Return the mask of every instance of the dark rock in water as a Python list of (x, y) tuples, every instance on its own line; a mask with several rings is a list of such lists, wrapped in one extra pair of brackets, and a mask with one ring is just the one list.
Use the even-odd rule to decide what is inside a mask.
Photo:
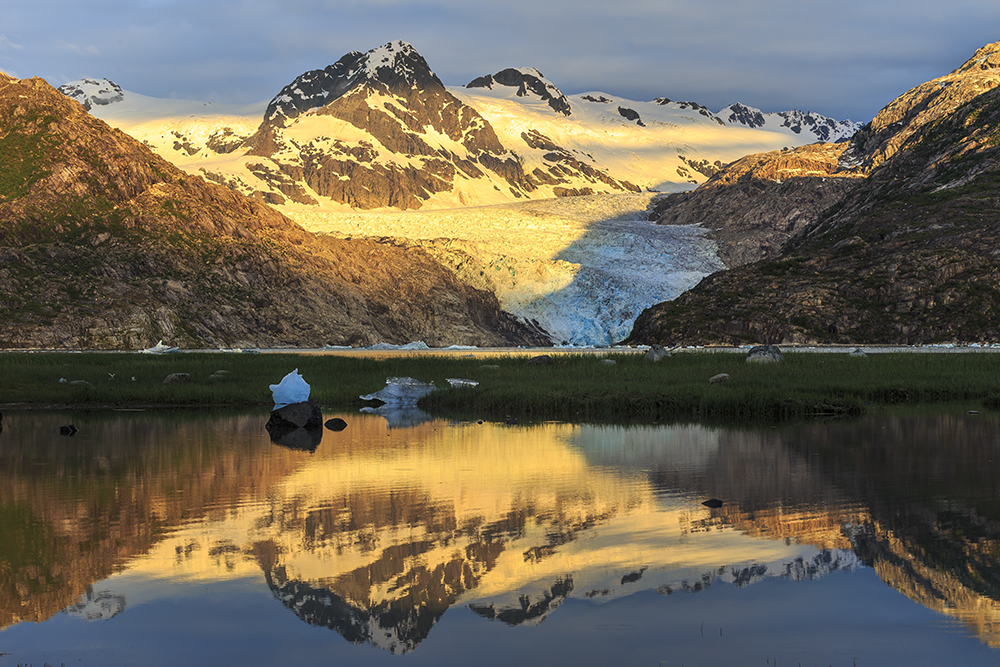
[(332, 418), (325, 423), (325, 427), (330, 430), (336, 432), (343, 431), (347, 426), (347, 422), (340, 418)]
[(549, 355), (540, 355), (531, 358), (525, 362), (525, 365), (553, 365), (555, 362), (553, 358)]
[(315, 451), (321, 442), (323, 434), (322, 427), (309, 427), (311, 428), (298, 427), (285, 432), (275, 433), (270, 433), (272, 443), (281, 446), (293, 449), (311, 452)]
[(712, 498), (702, 502), (702, 506), (703, 505), (712, 509), (716, 509), (722, 507), (724, 503), (720, 499)]
[(314, 451), (322, 439), (322, 413), (318, 405), (312, 400), (287, 405), (272, 411), (269, 419), (265, 426), (273, 443), (288, 447), (310, 451)]
[(60, 434), (64, 436), (73, 436), (78, 432), (78, 428), (72, 424), (60, 426)]
[(269, 432), (275, 429), (288, 429), (302, 427), (306, 428), (315, 427), (321, 427), (323, 423), (321, 409), (312, 399), (306, 401), (290, 404), (272, 411), (266, 427)]

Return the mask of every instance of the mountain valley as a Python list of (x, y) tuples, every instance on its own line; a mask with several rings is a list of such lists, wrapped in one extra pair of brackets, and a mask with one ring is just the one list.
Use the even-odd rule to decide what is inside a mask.
[(647, 222), (649, 203), (656, 193), (688, 190), (747, 153), (808, 144), (820, 137), (846, 139), (859, 124), (796, 112), (768, 114), (737, 104), (726, 108), (726, 119), (698, 104), (661, 98), (643, 103), (594, 92), (567, 96), (535, 68), (510, 68), (477, 78), (464, 87), (444, 86), (417, 52), (405, 42), (393, 42), (366, 53), (351, 52), (327, 68), (303, 73), (268, 102), (240, 108), (146, 98), (106, 80), (87, 79), (59, 88), (98, 117), (130, 134), (182, 169), (269, 204), (315, 234), (344, 239), (365, 238), (423, 250), (452, 271), (459, 281), (493, 293), (503, 309), (554, 344), (607, 345), (625, 338), (642, 309), (678, 295), (724, 265), (701, 229), (659, 226)]

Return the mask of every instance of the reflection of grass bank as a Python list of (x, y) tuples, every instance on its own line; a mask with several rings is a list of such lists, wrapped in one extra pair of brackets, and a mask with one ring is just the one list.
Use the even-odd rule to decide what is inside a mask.
[[(469, 358), (413, 355), (379, 359), (334, 355), (188, 353), (162, 356), (112, 353), (54, 354), (0, 354), (0, 404), (111, 406), (165, 405), (172, 406), (270, 406), (269, 386), (296, 367), (312, 387), (312, 397), (323, 405), (345, 408), (360, 405), (359, 395), (379, 390), (388, 376), (409, 376), (447, 388), (445, 378), (458, 377), (479, 381), (474, 389), (444, 389), (425, 398), (420, 406), (437, 414), (479, 418), (639, 421), (676, 420), (774, 421), (818, 415), (858, 415), (870, 406), (931, 404), (960, 400), (973, 402), (974, 406), (1000, 406), (1000, 354), (882, 354), (856, 359), (847, 355), (788, 353), (782, 364), (762, 365), (746, 364), (742, 355), (688, 353), (650, 364), (637, 354), (612, 355), (613, 365), (594, 355), (559, 355), (553, 365), (526, 365), (524, 357)], [(166, 385), (162, 382), (167, 374), (189, 373), (191, 383)], [(708, 377), (727, 372), (729, 382), (709, 385)], [(73, 385), (72, 380), (86, 380), (89, 384)]]

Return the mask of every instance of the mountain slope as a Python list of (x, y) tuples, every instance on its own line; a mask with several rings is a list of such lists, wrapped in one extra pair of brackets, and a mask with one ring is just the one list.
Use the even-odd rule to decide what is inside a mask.
[[(1000, 42), (983, 47), (963, 66), (949, 74), (911, 89), (887, 105), (872, 122), (853, 134), (848, 142), (813, 145), (749, 156), (728, 165), (695, 191), (663, 198), (656, 202), (654, 218), (664, 224), (701, 224), (713, 230), (709, 236), (719, 243), (720, 256), (729, 268), (779, 256), (783, 246), (792, 242), (874, 168), (892, 157), (909, 138), (927, 124), (935, 122), (982, 93), (1000, 85)], [(762, 114), (754, 119), (744, 108), (740, 115), (753, 124), (766, 124)]]
[(1000, 232), (1000, 201), (994, 196), (1000, 183), (1000, 90), (994, 89), (977, 96), (949, 114), (910, 132), (892, 156), (786, 247), (780, 258), (714, 274), (679, 299), (647, 310), (637, 320), (631, 339), (638, 342), (697, 341), (701, 342), (904, 343), (995, 341), (1000, 333), (1000, 267), (992, 241)]
[(983, 46), (968, 61), (948, 75), (931, 80), (908, 91), (894, 100), (880, 111), (873, 120), (854, 136), (842, 159), (843, 166), (867, 172), (891, 158), (912, 135), (926, 125), (944, 117), (974, 97), (1000, 85), (1000, 41)]
[(39, 79), (19, 80), (0, 74), (0, 161), (5, 165), (0, 182), (0, 294), (5, 316), (0, 328), (2, 347), (137, 348), (151, 345), (161, 338), (184, 346), (316, 346), (328, 343), (406, 342), (422, 338), (430, 344), (518, 344), (540, 340), (501, 311), (493, 295), (465, 286), (424, 252), (392, 244), (317, 238), (260, 202), (184, 174), (127, 135), (112, 129)]

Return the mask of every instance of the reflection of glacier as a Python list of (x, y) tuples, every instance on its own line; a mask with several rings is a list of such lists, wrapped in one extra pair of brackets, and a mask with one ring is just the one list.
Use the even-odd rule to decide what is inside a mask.
[[(780, 431), (740, 431), (691, 426), (633, 428), (547, 424), (532, 428), (481, 424), (446, 425), (438, 420), (391, 432), (384, 419), (358, 415), (336, 448), (321, 449), (269, 485), (256, 501), (166, 538), (149, 560), (152, 576), (257, 576), (261, 569), (275, 598), (303, 621), (336, 631), (349, 640), (402, 654), (419, 646), (450, 607), (465, 606), (479, 616), (510, 625), (541, 623), (573, 598), (599, 604), (648, 590), (668, 595), (699, 592), (713, 586), (747, 587), (768, 580), (806, 581), (871, 565), (887, 583), (924, 604), (972, 623), (985, 638), (996, 635), (997, 602), (943, 568), (914, 541), (874, 518), (869, 505), (861, 506), (822, 473), (816, 458), (800, 451), (794, 443), (815, 442), (829, 427), (805, 434), (790, 428), (792, 446)], [(989, 572), (995, 557), (983, 550), (973, 576)], [(724, 507), (710, 510), (699, 503), (708, 495), (727, 499)], [(944, 516), (921, 508), (930, 521)]]
[(67, 607), (64, 611), (67, 615), (79, 617), (87, 621), (106, 620), (119, 615), (125, 610), (126, 604), (124, 596), (114, 594), (108, 591), (95, 591), (91, 586), (86, 592), (78, 603)]
[[(464, 604), (482, 617), (513, 625), (539, 623), (572, 596), (608, 601), (646, 588), (668, 593), (725, 581), (742, 587), (769, 575), (801, 579), (855, 566), (848, 552), (820, 551), (809, 545), (749, 538), (725, 523), (713, 523), (711, 512), (689, 497), (662, 494), (642, 471), (653, 459), (683, 465), (689, 479), (709, 464), (717, 447), (717, 432), (700, 427), (631, 429), (553, 424), (525, 429), (475, 423), (446, 429), (436, 421), (394, 434), (391, 446), (377, 427), (370, 442), (357, 441), (336, 452), (325, 452), (273, 490), (248, 534), (254, 559), (263, 570), (273, 595), (305, 622), (334, 630), (353, 643), (368, 643), (398, 654), (415, 649), (449, 608)], [(599, 442), (609, 458), (604, 465), (593, 466), (578, 444)], [(620, 463), (616, 470), (607, 465), (612, 458)]]

